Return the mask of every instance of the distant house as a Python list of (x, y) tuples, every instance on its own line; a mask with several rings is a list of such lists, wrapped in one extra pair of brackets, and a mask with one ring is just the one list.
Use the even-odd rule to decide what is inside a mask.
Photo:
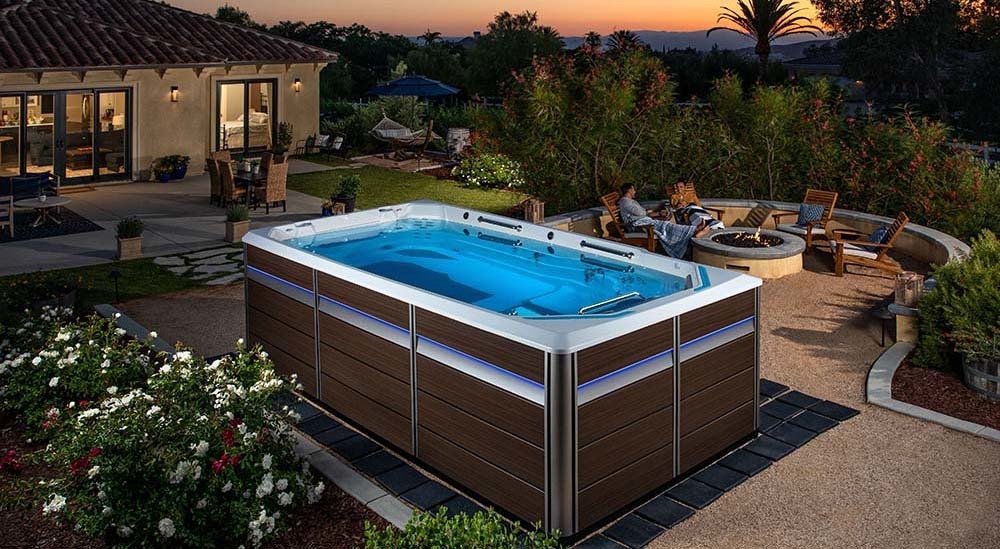
[(0, 176), (50, 171), (64, 178), (64, 184), (109, 180), (127, 180), (146, 175), (153, 159), (174, 153), (192, 157), (191, 170), (200, 171), (209, 152), (227, 149), (238, 155), (252, 155), (274, 146), (279, 122), (293, 123), (296, 140), (317, 132), (319, 121), (319, 70), (336, 57), (331, 52), (148, 0), (0, 0)]
[(806, 57), (784, 61), (783, 64), (788, 72), (790, 77), (794, 78), (808, 76), (840, 76), (842, 72), (842, 53), (832, 48), (817, 48), (805, 51)]
[(455, 42), (455, 44), (466, 49), (471, 49), (475, 47), (478, 43), (481, 37), (480, 31), (474, 31), (473, 35), (465, 37)]

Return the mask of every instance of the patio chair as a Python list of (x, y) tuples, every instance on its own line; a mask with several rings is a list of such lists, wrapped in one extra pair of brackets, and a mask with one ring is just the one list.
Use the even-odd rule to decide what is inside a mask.
[(331, 136), (330, 137), (325, 145), (320, 147), (319, 151), (325, 154), (327, 159), (329, 160), (331, 156), (335, 155), (346, 159), (350, 148), (344, 137), (345, 136)]
[(620, 195), (617, 191), (603, 196), (600, 199), (610, 215), (611, 219), (611, 223), (609, 224), (608, 231), (612, 238), (626, 244), (642, 247), (652, 252), (656, 252), (657, 240), (652, 226), (648, 226), (642, 227), (643, 231), (637, 231), (627, 232), (622, 223), (618, 203)]
[(902, 273), (903, 269), (898, 262), (887, 255), (892, 248), (894, 242), (910, 219), (904, 212), (900, 212), (891, 224), (880, 227), (871, 235), (848, 229), (835, 229), (831, 231), (828, 238), (830, 249), (834, 256), (836, 276), (841, 277), (845, 274), (846, 264), (856, 264), (895, 274)]
[(0, 228), (8, 227), (10, 237), (14, 239), (14, 199), (12, 195), (0, 196)]
[(751, 228), (762, 228), (764, 224), (771, 215), (773, 211), (771, 207), (761, 204), (757, 204), (749, 211), (745, 217), (735, 220), (732, 224), (733, 227)]
[(299, 140), (294, 151), (294, 156), (300, 156), (306, 154), (310, 154), (315, 151), (317, 138), (316, 135), (310, 135), (303, 140)]
[(210, 158), (217, 161), (231, 162), (232, 160), (231, 152), (228, 150), (221, 150), (210, 153)]
[(230, 203), (240, 202), (241, 198), (244, 202), (247, 200), (248, 192), (246, 188), (237, 186), (235, 182), (235, 178), (232, 165), (228, 162), (217, 162), (221, 186), (221, 205), (225, 206)]
[(775, 226), (777, 230), (802, 237), (806, 242), (806, 253), (810, 253), (815, 239), (827, 239), (825, 227), (832, 217), (838, 196), (837, 192), (826, 191), (814, 189), (807, 189), (802, 205), (822, 206), (823, 211), (818, 220), (806, 222), (802, 224), (794, 223), (781, 223), (781, 218), (801, 215), (801, 211), (785, 211), (772, 214)]
[(222, 195), (219, 167), (219, 161), (210, 158), (206, 160), (206, 166), (210, 179), (210, 206), (217, 203), (221, 205)]
[(0, 189), (0, 193), (13, 196), (14, 201), (25, 199), (37, 198), (41, 194), (45, 194), (48, 196), (58, 196), (60, 193), (60, 178), (49, 173), (39, 173), (20, 176), (16, 176), (8, 178), (5, 185)]
[(264, 151), (266, 152), (261, 153), (260, 160), (260, 169), (262, 173), (268, 173), (271, 167), (274, 163), (274, 154), (268, 151)]
[(665, 190), (665, 194), (670, 197), (670, 204), (673, 209), (678, 209), (690, 204), (692, 204), (709, 212), (721, 221), (726, 210), (719, 208), (704, 206), (701, 202), (693, 183), (678, 182), (674, 185), (672, 193), (669, 185)]
[(277, 205), (279, 202), (283, 208), (283, 212), (287, 212), (286, 195), (286, 191), (288, 164), (274, 164), (267, 173), (267, 177), (265, 185), (258, 197), (263, 201), (265, 208), (265, 213), (269, 215), (269, 208), (271, 204)]

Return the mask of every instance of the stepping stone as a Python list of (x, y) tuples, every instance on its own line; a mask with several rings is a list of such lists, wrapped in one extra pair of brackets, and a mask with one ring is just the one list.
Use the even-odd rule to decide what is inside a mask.
[(635, 549), (644, 547), (663, 532), (663, 528), (642, 518), (635, 514), (629, 514), (603, 532), (604, 535), (622, 543), (628, 547)]
[(685, 520), (694, 514), (694, 510), (671, 499), (665, 495), (661, 495), (636, 510), (636, 513), (644, 518), (660, 525), (666, 528), (670, 528)]
[(783, 420), (787, 419), (801, 411), (801, 408), (790, 405), (780, 401), (773, 401), (761, 406), (760, 410), (765, 413)]
[(397, 495), (410, 490), (428, 481), (424, 475), (412, 467), (404, 464), (403, 466), (395, 468), (380, 475), (376, 476), (376, 480), (383, 485), (390, 491)]
[(162, 256), (154, 258), (154, 264), (162, 266), (176, 266), (185, 265), (185, 259), (179, 256)]
[(574, 546), (574, 549), (621, 549), (625, 546), (611, 539), (600, 534), (598, 534), (589, 538)]
[(788, 386), (765, 379), (760, 379), (760, 393), (767, 397), (772, 398), (788, 390)]
[(755, 440), (744, 447), (747, 451), (752, 452), (773, 461), (777, 461), (794, 451), (795, 447), (775, 439), (767, 435), (762, 435)]
[(759, 414), (759, 430), (762, 432), (766, 432), (780, 424), (783, 421), (780, 419), (765, 413), (761, 413), (763, 414)]
[(406, 501), (423, 510), (427, 510), (448, 500), (456, 495), (454, 491), (439, 483), (434, 481), (429, 481), (413, 489), (403, 493), (400, 497)]
[(191, 268), (191, 266), (183, 265), (182, 266), (170, 267), (167, 269), (171, 272), (176, 275), (183, 275), (188, 272)]
[(214, 265), (226, 263), (232, 261), (225, 255), (218, 255), (214, 256), (205, 258), (192, 261), (193, 264), (198, 265)]
[(694, 479), (717, 489), (727, 492), (745, 481), (748, 477), (747, 475), (728, 468), (718, 464), (714, 464), (699, 472), (693, 476)]
[(839, 421), (844, 421), (858, 414), (859, 411), (838, 404), (830, 401), (823, 401), (810, 408), (814, 412)]
[(328, 446), (335, 444), (357, 435), (357, 433), (341, 425), (324, 431), (313, 436), (314, 439), (321, 444)]
[(321, 413), (318, 409), (308, 402), (301, 400), (289, 406), (300, 415), (299, 423), (313, 418), (317, 416)]
[(752, 477), (770, 466), (771, 461), (756, 454), (747, 451), (743, 449), (739, 449), (719, 460), (718, 464), (738, 472)]
[(232, 283), (243, 279), (245, 274), (241, 271), (228, 275), (208, 281), (205, 285), (224, 285)]
[(183, 257), (189, 260), (196, 260), (228, 253), (233, 251), (233, 247), (226, 247), (209, 249), (184, 255)]
[(666, 492), (670, 497), (698, 509), (702, 509), (720, 497), (724, 492), (713, 487), (693, 479), (688, 479), (673, 487)]
[(318, 416), (301, 422), (296, 427), (301, 431), (311, 436), (313, 436), (324, 431), (340, 426), (340, 424), (325, 414), (322, 414)]
[(220, 273), (230, 273), (238, 269), (240, 267), (235, 263), (230, 262), (216, 265), (199, 265), (194, 268), (193, 273), (209, 273), (213, 274)]
[(462, 513), (472, 516), (479, 512), (483, 512), (486, 510), (466, 497), (458, 494), (457, 496), (433, 508), (431, 512), (436, 514), (440, 508), (447, 508), (446, 512), (447, 516), (452, 517)]
[(390, 470), (403, 465), (404, 462), (395, 456), (385, 451), (380, 451), (351, 463), (361, 472), (370, 477), (375, 477)]
[(802, 408), (808, 408), (822, 401), (821, 400), (798, 391), (792, 391), (778, 397), (778, 401)]
[(808, 410), (792, 418), (790, 423), (817, 433), (821, 433), (839, 424), (836, 420), (827, 417)]
[(382, 449), (379, 445), (361, 434), (326, 445), (350, 462), (373, 453)]
[(797, 426), (790, 423), (784, 423), (768, 432), (768, 436), (772, 437), (780, 441), (793, 446), (797, 448), (802, 446), (816, 436), (815, 432)]

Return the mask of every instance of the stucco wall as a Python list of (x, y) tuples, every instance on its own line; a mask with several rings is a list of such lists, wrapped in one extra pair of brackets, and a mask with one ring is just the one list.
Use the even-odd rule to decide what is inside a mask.
[[(200, 173), (204, 168), (204, 160), (214, 145), (215, 107), (212, 100), (216, 82), (252, 79), (277, 79), (276, 93), (278, 120), (293, 124), (295, 142), (319, 131), (319, 71), (323, 65), (299, 64), (288, 67), (281, 65), (247, 66), (232, 67), (227, 75), (224, 68), (205, 69), (199, 75), (191, 68), (168, 69), (162, 78), (153, 69), (129, 70), (123, 79), (113, 71), (93, 71), (85, 74), (82, 81), (73, 73), (46, 73), (37, 85), (30, 76), (21, 74), (0, 74), (0, 93), (102, 88), (132, 88), (132, 142), (133, 178), (147, 171), (155, 158), (171, 154), (183, 154), (191, 157), (190, 173)], [(170, 86), (179, 86), (178, 102), (170, 102)], [(295, 78), (301, 78), (301, 91), (296, 94), (293, 84)]]

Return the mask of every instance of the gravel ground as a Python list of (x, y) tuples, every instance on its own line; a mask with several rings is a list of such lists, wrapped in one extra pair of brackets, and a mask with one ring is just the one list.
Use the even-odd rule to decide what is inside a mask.
[[(820, 436), (654, 541), (651, 547), (671, 548), (702, 547), (963, 547), (997, 547), (1000, 536), (1000, 474), (1000, 444), (864, 404), (864, 385), (868, 368), (879, 354), (879, 322), (868, 319), (866, 310), (893, 290), (892, 277), (854, 267), (843, 279), (832, 276), (828, 254), (806, 257), (806, 272), (765, 284), (762, 295), (762, 375), (809, 394), (860, 409), (862, 414)], [(131, 302), (123, 308), (142, 324), (156, 330), (169, 341), (181, 339), (203, 354), (220, 354), (243, 333), (242, 284), (219, 288), (201, 289)]]

